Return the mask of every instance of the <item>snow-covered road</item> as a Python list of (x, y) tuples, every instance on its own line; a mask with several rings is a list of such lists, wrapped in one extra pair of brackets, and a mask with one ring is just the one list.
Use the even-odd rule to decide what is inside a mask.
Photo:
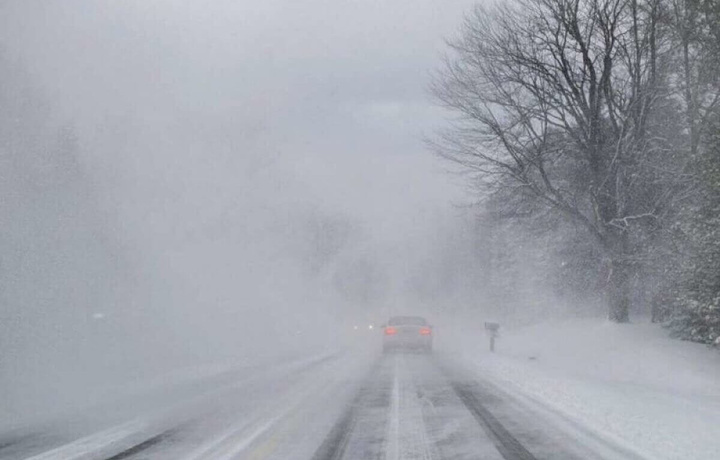
[(213, 387), (183, 398), (182, 403), (150, 412), (128, 421), (101, 429), (75, 440), (54, 445), (23, 441), (0, 448), (0, 457), (37, 460), (204, 459), (389, 459), (473, 459), (504, 460), (634, 459), (640, 457), (607, 442), (583, 427), (558, 420), (556, 416), (507, 392), (490, 379), (473, 372), (448, 355), (438, 354), (432, 356), (408, 354), (381, 355), (356, 351), (323, 355), (233, 375), (233, 379), (213, 380)]

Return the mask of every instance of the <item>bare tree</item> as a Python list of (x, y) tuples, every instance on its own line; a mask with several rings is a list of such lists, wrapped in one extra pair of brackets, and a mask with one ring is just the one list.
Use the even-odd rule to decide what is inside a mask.
[(475, 183), (492, 191), (509, 188), (513, 194), (540, 202), (585, 228), (603, 252), (610, 319), (619, 322), (629, 321), (629, 279), (637, 259), (636, 230), (657, 225), (671, 200), (682, 196), (682, 187), (668, 177), (682, 177), (672, 164), (661, 164), (673, 154), (674, 138), (683, 133), (666, 129), (668, 90), (663, 78), (669, 47), (664, 41), (660, 19), (663, 13), (660, 0), (520, 0), (490, 8), (477, 7), (466, 19), (460, 37), (450, 43), (452, 51), (433, 86), (434, 95), (457, 116), (451, 126), (431, 143), (438, 154), (472, 173)]

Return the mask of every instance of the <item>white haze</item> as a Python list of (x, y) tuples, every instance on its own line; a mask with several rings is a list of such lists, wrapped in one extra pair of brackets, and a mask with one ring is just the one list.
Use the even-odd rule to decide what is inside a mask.
[[(95, 389), (202, 362), (257, 359), (338, 343), (348, 322), (383, 320), (388, 313), (437, 308), (444, 270), (452, 265), (451, 254), (468, 254), (446, 231), (463, 223), (453, 203), (463, 200), (462, 191), (421, 143), (443, 120), (427, 93), (429, 76), (445, 46), (442, 39), (452, 34), (472, 1), (397, 0), (231, 1), (78, 1), (17, 0), (0, 4), (0, 50), (6, 60), (27, 74), (27, 84), (49, 108), (51, 126), (68, 127), (76, 134), (83, 186), (75, 195), (61, 195), (94, 224), (74, 223), (92, 234), (86, 237), (74, 230), (73, 242), (54, 248), (64, 262), (52, 268), (30, 264), (13, 292), (44, 293), (50, 280), (76, 294), (40, 303), (6, 295), (3, 333), (12, 347), (3, 356), (4, 409), (11, 413), (10, 425), (77, 406)], [(52, 224), (20, 223), (14, 234), (38, 258), (44, 257), (31, 236), (34, 225), (51, 235)], [(83, 253), (99, 258), (83, 270), (67, 270), (83, 263)], [(26, 125), (20, 136), (32, 138), (38, 134)], [(85, 249), (90, 240), (102, 245), (102, 250)]]

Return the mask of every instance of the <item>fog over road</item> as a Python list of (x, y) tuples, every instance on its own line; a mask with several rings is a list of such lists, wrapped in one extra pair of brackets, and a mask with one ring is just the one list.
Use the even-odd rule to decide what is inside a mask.
[[(130, 412), (124, 414), (129, 420), (119, 421), (119, 408), (105, 411), (117, 414), (86, 428), (85, 433), (55, 432), (37, 433), (6, 442), (0, 449), (1, 458), (43, 460), (70, 459), (315, 459), (493, 459), (518, 460), (547, 459), (625, 459), (637, 457), (521, 397), (511, 395), (490, 379), (473, 373), (450, 353), (422, 354), (380, 354), (365, 347), (289, 360), (279, 364), (228, 370), (215, 375), (165, 386), (146, 398), (157, 401), (158, 394), (165, 394), (165, 402), (144, 413), (137, 397)], [(73, 420), (64, 419), (62, 426), (73, 426)]]

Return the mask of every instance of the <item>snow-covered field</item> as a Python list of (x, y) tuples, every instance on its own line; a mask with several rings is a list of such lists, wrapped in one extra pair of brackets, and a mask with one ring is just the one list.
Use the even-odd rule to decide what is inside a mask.
[(652, 459), (715, 459), (720, 451), (720, 353), (701, 345), (671, 339), (661, 327), (650, 324), (634, 324), (620, 325), (598, 320), (576, 320), (557, 323), (549, 323), (502, 331), (495, 355), (488, 352), (487, 338), (482, 334), (463, 338), (453, 345), (465, 364), (476, 372), (501, 384), (504, 390), (550, 410), (567, 423), (584, 425), (595, 434)]

